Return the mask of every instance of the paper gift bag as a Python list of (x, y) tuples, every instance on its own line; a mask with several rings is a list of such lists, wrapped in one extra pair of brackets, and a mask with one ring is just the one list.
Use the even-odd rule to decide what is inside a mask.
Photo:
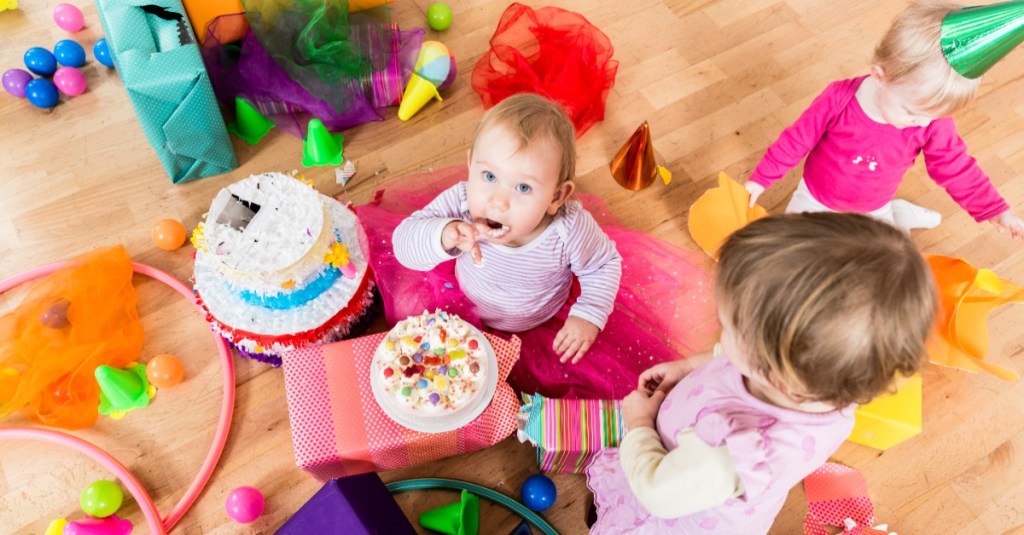
[(238, 163), (199, 52), (195, 37), (180, 0), (95, 0), (97, 8), (116, 67), (148, 140), (155, 150), (171, 180), (176, 183), (224, 173), (237, 167)]
[(767, 211), (758, 205), (749, 208), (750, 195), (744, 187), (723, 172), (719, 172), (719, 186), (710, 188), (691, 206), (688, 221), (688, 228), (693, 239), (708, 255), (717, 260), (719, 249), (729, 235), (755, 220), (767, 216)]
[(922, 379), (920, 374), (916, 374), (899, 382), (895, 393), (878, 396), (869, 403), (859, 406), (855, 412), (855, 424), (848, 441), (882, 450), (890, 448), (920, 433), (922, 429)]
[(521, 442), (529, 442), (537, 448), (538, 466), (545, 472), (560, 472), (581, 473), (602, 448), (619, 447), (624, 432), (619, 400), (612, 400), (548, 399), (536, 394), (532, 395), (523, 394), (524, 404), (518, 418), (518, 437)]
[(928, 354), (931, 362), (971, 372), (983, 370), (1005, 380), (1017, 380), (1017, 372), (987, 361), (988, 349), (987, 317), (991, 310), (1006, 303), (1024, 301), (1024, 289), (1009, 281), (1001, 280), (993, 271), (983, 268), (977, 268), (962, 259), (936, 255), (926, 255), (939, 291), (941, 308), (936, 330), (928, 343)]

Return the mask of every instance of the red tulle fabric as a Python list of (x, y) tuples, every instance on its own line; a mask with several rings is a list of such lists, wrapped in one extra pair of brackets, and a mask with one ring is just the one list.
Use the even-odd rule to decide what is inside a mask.
[(613, 48), (609, 38), (580, 14), (555, 7), (544, 7), (536, 10), (518, 3), (512, 3), (505, 11), (490, 42), (490, 48), (478, 61), (472, 73), (472, 86), (480, 96), (486, 109), (517, 93), (539, 93), (562, 105), (575, 126), (577, 137), (581, 136), (593, 125), (604, 118), (605, 102), (614, 83), (619, 61), (612, 60)]
[[(615, 308), (591, 349), (578, 364), (561, 364), (551, 345), (578, 293), (578, 285), (558, 314), (536, 328), (517, 334), (522, 340), (522, 355), (509, 377), (509, 383), (518, 391), (555, 398), (620, 399), (637, 387), (638, 374), (655, 364), (711, 348), (719, 328), (714, 304), (711, 265), (704, 255), (683, 250), (648, 235), (619, 227), (598, 198), (581, 194), (580, 199), (616, 245), (623, 259), (623, 274)], [(460, 166), (405, 178), (402, 185), (379, 193), (372, 203), (355, 208), (368, 233), (371, 265), (374, 269), (389, 326), (406, 317), (437, 308), (457, 314), (477, 326), (503, 337), (510, 335), (482, 325), (470, 300), (461, 291), (454, 272), (454, 261), (443, 263), (428, 273), (407, 269), (394, 258), (391, 237), (394, 229), (406, 216), (430, 202), (437, 194), (466, 176), (466, 167)]]

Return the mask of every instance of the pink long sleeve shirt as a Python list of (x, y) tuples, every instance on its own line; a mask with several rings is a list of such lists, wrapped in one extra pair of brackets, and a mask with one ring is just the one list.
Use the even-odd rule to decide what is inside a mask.
[(913, 165), (918, 155), (923, 152), (927, 172), (959, 205), (979, 222), (990, 219), (1008, 210), (1009, 206), (971, 156), (950, 117), (936, 119), (927, 126), (900, 128), (876, 122), (867, 116), (854, 95), (865, 77), (833, 82), (818, 96), (793, 125), (785, 129), (760, 161), (750, 179), (766, 188), (781, 178), (805, 157), (804, 180), (814, 198), (832, 210), (865, 213), (879, 209), (894, 198), (904, 175)]

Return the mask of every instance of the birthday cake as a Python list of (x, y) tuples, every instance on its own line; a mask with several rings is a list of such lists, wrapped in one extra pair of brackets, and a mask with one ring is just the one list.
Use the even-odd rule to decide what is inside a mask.
[(493, 348), (481, 332), (454, 314), (438, 311), (408, 318), (399, 322), (382, 341), (371, 364), (371, 386), (383, 410), (398, 423), (419, 431), (439, 432), (457, 428), (470, 422), (486, 408), (496, 387), (497, 367)]
[(352, 326), (365, 316), (373, 300), (373, 283), (364, 252), (366, 243), (365, 233), (353, 211), (335, 200), (320, 194), (308, 183), (285, 174), (265, 173), (248, 177), (221, 190), (214, 199), (204, 221), (193, 231), (193, 243), (196, 247), (193, 282), (197, 298), (207, 312), (207, 320), (245, 356), (279, 365), (281, 354), (309, 345), (334, 341), (349, 333)]

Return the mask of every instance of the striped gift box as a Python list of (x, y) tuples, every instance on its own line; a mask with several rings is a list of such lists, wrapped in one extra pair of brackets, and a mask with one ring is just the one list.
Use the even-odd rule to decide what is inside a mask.
[(623, 435), (622, 417), (619, 400), (548, 399), (536, 394), (532, 395), (524, 394), (518, 420), (518, 439), (523, 442), (529, 442), (537, 448), (538, 465), (543, 472), (560, 472), (581, 473), (601, 448), (618, 447)]

